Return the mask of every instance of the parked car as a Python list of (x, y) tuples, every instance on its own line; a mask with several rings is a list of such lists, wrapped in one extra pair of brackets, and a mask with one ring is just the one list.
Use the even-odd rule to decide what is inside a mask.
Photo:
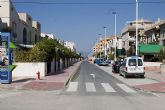
[(108, 62), (104, 61), (101, 62), (97, 65), (102, 66), (108, 66), (110, 64)]
[(120, 67), (122, 64), (122, 62), (120, 61), (114, 61), (112, 64), (112, 72), (115, 73), (119, 73)]
[(145, 73), (144, 68), (143, 59), (141, 57), (135, 56), (131, 56), (133, 57), (129, 57), (125, 58), (125, 59), (122, 64), (120, 68), (120, 72), (119, 70), (120, 75), (123, 75), (125, 78), (129, 76), (137, 76), (144, 77)]

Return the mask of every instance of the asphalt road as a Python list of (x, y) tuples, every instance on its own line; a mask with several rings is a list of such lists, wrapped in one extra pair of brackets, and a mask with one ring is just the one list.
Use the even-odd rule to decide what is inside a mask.
[(145, 109), (152, 110), (164, 110), (165, 98), (165, 94), (161, 93), (156, 95), (149, 93), (138, 91), (124, 84), (110, 75), (105, 72), (94, 65), (87, 62), (83, 62), (80, 68), (80, 70), (74, 80), (70, 83), (66, 89), (59, 91), (29, 91), (23, 90), (19, 91), (13, 90), (0, 90), (0, 110), (147, 110)]
[(133, 89), (134, 88), (128, 87), (128, 86), (124, 84), (120, 81), (108, 74), (106, 72), (94, 65), (89, 63), (90, 62), (83, 62), (81, 65), (80, 69), (76, 76), (68, 86), (64, 92), (64, 94), (68, 94), (87, 95), (119, 95), (123, 96), (132, 95), (139, 93), (140, 92)]

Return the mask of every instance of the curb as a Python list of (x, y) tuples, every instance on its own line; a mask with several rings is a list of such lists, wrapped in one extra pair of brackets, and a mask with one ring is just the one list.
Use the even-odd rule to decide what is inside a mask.
[[(150, 90), (148, 90), (146, 89), (140, 88), (133, 86), (130, 85), (117, 78), (113, 75), (108, 73), (108, 75), (110, 75), (114, 78), (120, 81), (129, 87), (131, 87), (137, 90), (138, 90), (146, 92), (150, 92), (159, 93), (165, 93), (165, 92), (156, 91), (152, 90), (154, 91)], [(156, 81), (161, 82), (155, 79), (150, 78), (146, 76), (144, 77), (150, 79), (151, 79)], [(98, 65), (92, 64), (94, 65), (99, 68)], [(102, 70), (107, 73), (106, 71), (100, 68)]]
[(69, 86), (68, 85), (71, 81), (76, 75), (79, 69), (80, 69), (80, 64), (81, 66), (82, 61), (80, 61), (76, 68), (73, 72), (72, 74), (65, 83), (64, 86), (65, 87)]
[(142, 91), (147, 92), (160, 93), (165, 93), (165, 91), (163, 92), (158, 91), (150, 90), (139, 88), (132, 86), (131, 87), (137, 90), (141, 90)]

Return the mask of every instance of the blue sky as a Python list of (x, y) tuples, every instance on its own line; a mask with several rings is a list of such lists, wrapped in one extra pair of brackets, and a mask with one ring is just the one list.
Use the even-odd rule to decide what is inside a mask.
[[(88, 4), (84, 5), (80, 4), (45, 4), (24, 4), (14, 3), (15, 7), (18, 12), (26, 12), (33, 17), (33, 19), (38, 21), (41, 23), (42, 27), (42, 32), (47, 33), (52, 33), (58, 37), (60, 39), (67, 41), (74, 41), (76, 44), (78, 51), (84, 51), (89, 52), (96, 41), (97, 38), (99, 38), (98, 34), (100, 34), (104, 35), (104, 31), (103, 26), (109, 27), (107, 29), (107, 35), (114, 35), (114, 16), (111, 12), (116, 11), (118, 15), (117, 16), (117, 34), (119, 35), (121, 34), (121, 30), (125, 25), (127, 21), (135, 20), (135, 4), (109, 4), (105, 5), (101, 4)], [(159, 18), (164, 19), (165, 15), (163, 11), (165, 6), (165, 3), (157, 4), (139, 4), (139, 18), (149, 19), (147, 20), (156, 21), (158, 17)], [(113, 3), (111, 2), (118, 3), (125, 3), (129, 2), (132, 3), (137, 1), (135, 0), (12, 0), (15, 2), (30, 2), (28, 1), (36, 2), (46, 2), (69, 3)], [(139, 0), (139, 2), (145, 2), (162, 1), (164, 0)]]

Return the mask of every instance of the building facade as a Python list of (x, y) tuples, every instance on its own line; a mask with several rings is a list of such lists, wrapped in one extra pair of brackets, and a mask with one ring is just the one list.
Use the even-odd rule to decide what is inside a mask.
[(24, 45), (32, 45), (37, 42), (40, 41), (41, 26), (39, 22), (35, 21), (33, 21), (32, 17), (26, 13), (17, 13), (17, 12), (14, 6), (11, 1), (12, 0), (1, 0), (0, 3), (0, 16), (2, 23), (0, 24), (2, 24), (0, 28), (1, 29), (0, 31), (2, 31), (7, 32), (5, 31), (11, 32), (12, 39), (11, 40), (17, 45), (23, 44)]
[[(132, 21), (128, 23), (127, 23), (125, 27), (122, 29), (122, 34), (121, 32), (122, 36), (121, 34), (122, 42), (124, 43), (122, 43), (124, 48), (127, 50), (129, 49), (131, 45), (135, 45), (136, 35), (136, 21)], [(137, 21), (138, 30), (138, 34), (140, 34), (141, 31), (152, 26), (153, 22), (148, 20), (141, 19)], [(141, 38), (137, 39), (140, 41)]]
[[(106, 57), (104, 56), (108, 57), (106, 56), (111, 53), (114, 54), (115, 48), (116, 46), (116, 49), (120, 49), (121, 48), (122, 50), (122, 40), (117, 37), (115, 39), (115, 36), (109, 36), (103, 39), (100, 39), (95, 45), (93, 48), (93, 52), (95, 57)], [(116, 45), (115, 43), (116, 41)]]
[(66, 41), (65, 43), (64, 41), (64, 46), (71, 50), (72, 52), (76, 52), (76, 46), (74, 42), (72, 42)]
[(165, 20), (163, 20), (157, 19), (159, 20), (155, 22), (152, 27), (145, 29), (143, 33), (143, 42), (141, 43), (148, 44), (157, 44), (165, 46)]

